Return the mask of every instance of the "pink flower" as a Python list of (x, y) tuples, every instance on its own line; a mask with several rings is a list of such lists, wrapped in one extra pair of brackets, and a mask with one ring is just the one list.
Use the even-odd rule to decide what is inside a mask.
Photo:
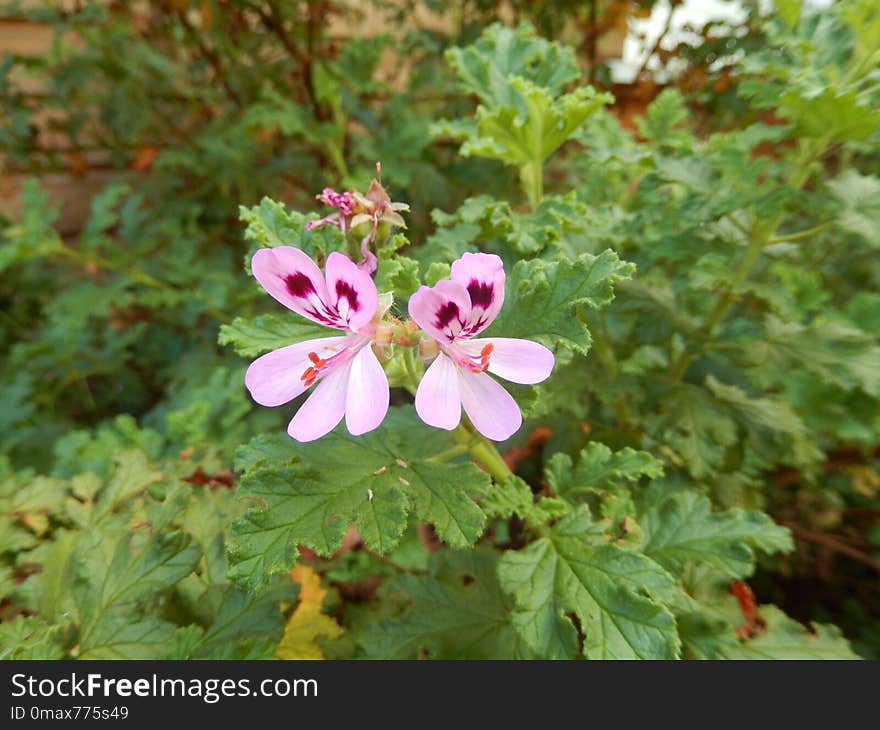
[(423, 421), (431, 426), (451, 430), (459, 424), (462, 407), (477, 430), (490, 439), (500, 441), (507, 439), (518, 430), (522, 422), (521, 412), (513, 397), (499, 384), (489, 376), (488, 372), (515, 383), (534, 384), (547, 379), (554, 365), (554, 356), (546, 347), (531, 341), (509, 338), (474, 338), (496, 318), (503, 304), (505, 280), (502, 260), (497, 255), (466, 253), (451, 265), (451, 279), (438, 282), (434, 287), (423, 286), (409, 299), (409, 315), (439, 346), (440, 352), (423, 376), (415, 397), (416, 410)]
[(357, 203), (349, 192), (338, 193), (331, 188), (325, 188), (321, 194), (317, 195), (316, 199), (328, 207), (337, 208), (337, 212), (318, 220), (311, 221), (306, 224), (306, 230), (311, 230), (317, 227), (327, 224), (339, 227), (341, 231), (345, 233), (351, 219), (358, 207)]
[[(336, 212), (318, 220), (307, 222), (305, 229), (310, 230), (325, 225), (331, 225), (339, 228), (343, 234), (360, 226), (365, 233), (361, 241), (361, 253), (364, 260), (358, 265), (372, 275), (376, 271), (378, 263), (376, 255), (369, 249), (369, 244), (376, 239), (380, 224), (384, 223), (395, 227), (406, 228), (406, 223), (398, 211), (409, 211), (409, 205), (402, 203), (393, 202), (381, 184), (374, 178), (366, 194), (353, 191), (339, 193), (331, 188), (326, 188), (315, 198), (330, 208), (338, 208)], [(377, 173), (381, 169), (377, 164)]]
[(265, 406), (276, 406), (289, 402), (317, 383), (314, 391), (296, 413), (288, 426), (288, 435), (301, 442), (314, 440), (329, 432), (345, 417), (347, 430), (355, 436), (375, 429), (383, 420), (389, 406), (389, 385), (383, 369), (371, 347), (381, 315), (378, 292), (370, 276), (342, 253), (332, 252), (327, 260), (324, 274), (304, 252), (291, 246), (259, 249), (252, 258), (252, 273), (268, 293), (283, 305), (316, 323), (342, 331), (344, 335), (305, 341), (287, 346), (261, 356), (249, 366), (244, 381), (254, 401)]

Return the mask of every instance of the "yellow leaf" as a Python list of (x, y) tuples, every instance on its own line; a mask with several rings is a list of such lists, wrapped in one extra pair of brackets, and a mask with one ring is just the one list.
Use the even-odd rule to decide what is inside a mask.
[(276, 654), (280, 659), (291, 660), (324, 659), (322, 652), (315, 639), (320, 635), (330, 639), (338, 638), (345, 631), (333, 618), (320, 612), (327, 591), (321, 586), (320, 577), (312, 568), (304, 565), (296, 565), (291, 572), (291, 579), (301, 585), (297, 606), (287, 622), (283, 636), (276, 649)]
[(37, 512), (25, 513), (20, 514), (20, 520), (24, 526), (28, 528), (38, 536), (42, 536), (49, 528), (49, 522), (48, 518), (45, 514)]
[(851, 465), (845, 469), (851, 479), (851, 483), (854, 489), (862, 495), (872, 499), (880, 488), (880, 476), (869, 465)]

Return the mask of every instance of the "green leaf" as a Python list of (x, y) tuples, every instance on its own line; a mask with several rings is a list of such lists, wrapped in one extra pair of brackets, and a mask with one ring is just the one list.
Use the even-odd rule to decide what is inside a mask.
[(873, 176), (864, 176), (852, 169), (848, 169), (827, 184), (840, 206), (837, 216), (838, 223), (845, 230), (858, 235), (874, 248), (880, 248), (880, 179)]
[(513, 101), (508, 80), (512, 77), (519, 77), (546, 88), (553, 94), (559, 93), (565, 84), (579, 77), (580, 73), (575, 55), (569, 47), (540, 38), (529, 24), (523, 23), (514, 29), (496, 23), (485, 29), (477, 42), (465, 48), (451, 48), (446, 53), (446, 59), (455, 70), (464, 89), (478, 96), (483, 103), (490, 107), (510, 105)]
[(163, 659), (171, 653), (174, 641), (175, 629), (174, 625), (154, 617), (132, 622), (129, 612), (114, 610), (104, 614), (101, 621), (97, 623), (87, 638), (87, 642), (81, 645), (80, 659), (102, 659), (123, 660)]
[(406, 575), (398, 579), (392, 587), (392, 591), (411, 602), (399, 616), (371, 623), (359, 639), (369, 658), (408, 659), (424, 656), (434, 659), (507, 659), (530, 658), (530, 653), (513, 628), (507, 602), (498, 585), (495, 554), (486, 547), (467, 552), (440, 552), (432, 555), (430, 576)]
[(798, 135), (836, 142), (858, 141), (867, 139), (880, 128), (880, 114), (867, 95), (854, 88), (841, 89), (838, 83), (819, 90), (790, 87), (782, 94), (778, 110), (781, 117), (794, 121)]
[(547, 481), (555, 493), (567, 498), (573, 498), (592, 490), (604, 490), (623, 481), (636, 482), (643, 476), (658, 478), (663, 475), (663, 464), (649, 453), (627, 447), (615, 452), (600, 442), (591, 442), (580, 453), (576, 467), (568, 454), (557, 453), (547, 463), (546, 472)]
[(813, 625), (812, 631), (807, 630), (803, 625), (789, 618), (780, 610), (774, 606), (762, 606), (759, 612), (767, 625), (765, 631), (755, 638), (744, 640), (737, 647), (722, 648), (722, 658), (741, 660), (855, 660), (861, 658), (852, 651), (848, 642), (836, 627), (829, 625)]
[(265, 645), (268, 655), (274, 655), (274, 648), (282, 634), (284, 625), (281, 607), (283, 601), (290, 602), (295, 598), (296, 585), (285, 578), (273, 589), (254, 594), (228, 584), (211, 586), (201, 598), (199, 602), (204, 612), (212, 617), (209, 626), (190, 649), (187, 658), (208, 659), (247, 659), (254, 646)]
[(57, 625), (48, 625), (40, 617), (19, 615), (12, 619), (0, 622), (0, 660), (55, 660), (65, 658), (62, 644), (61, 627)]
[(231, 324), (221, 325), (218, 337), (218, 345), (232, 345), (236, 353), (244, 357), (255, 357), (263, 353), (306, 340), (338, 335), (338, 330), (331, 330), (290, 312), (286, 315), (264, 314), (251, 318), (236, 317)]
[(434, 133), (464, 140), (460, 152), (464, 156), (479, 156), (496, 159), (520, 168), (524, 183), (528, 183), (527, 175), (532, 173), (565, 142), (575, 137), (578, 130), (589, 118), (614, 99), (610, 95), (598, 93), (592, 86), (580, 87), (571, 93), (555, 98), (549, 90), (516, 76), (509, 81), (515, 104), (496, 107), (479, 106), (476, 125), (439, 124), (434, 126)]
[(305, 216), (294, 212), (288, 212), (283, 204), (265, 196), (258, 205), (248, 208), (242, 205), (239, 210), (239, 219), (247, 225), (244, 235), (247, 240), (271, 247), (282, 245), (297, 245), (302, 236), (306, 220)]
[(394, 256), (393, 258), (381, 261), (376, 276), (376, 285), (379, 293), (392, 292), (398, 308), (404, 311), (409, 297), (420, 287), (419, 272), (419, 263), (413, 259), (402, 256)]
[(51, 202), (47, 193), (35, 178), (27, 178), (21, 192), (23, 212), (21, 222), (5, 229), (0, 236), (0, 273), (19, 262), (53, 255), (63, 249), (63, 244), (53, 225), (59, 216), (60, 206)]
[(539, 527), (565, 514), (570, 510), (570, 506), (562, 500), (545, 497), (540, 498), (537, 502), (530, 486), (522, 479), (515, 475), (500, 483), (492, 482), (480, 500), (480, 506), (488, 518), (508, 519), (515, 514), (532, 527)]
[[(490, 478), (471, 462), (427, 462), (425, 458), (452, 446), (452, 436), (424, 439), (424, 428), (411, 407), (392, 409), (379, 429), (361, 437), (352, 437), (341, 427), (318, 442), (304, 445), (288, 439), (285, 445), (266, 448), (265, 439), (259, 438), (240, 452), (239, 461), (255, 465), (244, 474), (239, 491), (243, 497), (260, 501), (262, 507), (250, 510), (233, 525), (230, 547), (235, 579), (258, 586), (271, 574), (290, 569), (297, 555), (296, 544), (303, 544), (323, 555), (331, 555), (340, 545), (346, 529), (353, 522), (370, 548), (384, 554), (396, 545), (406, 527), (409, 512), (434, 525), (439, 537), (453, 547), (471, 546), (483, 532), (486, 517), (473, 500), (487, 489)], [(250, 453), (254, 448), (270, 457), (253, 459)]]
[(683, 385), (672, 391), (667, 401), (671, 405), (670, 426), (664, 433), (664, 438), (680, 455), (689, 472), (695, 477), (699, 478), (715, 474), (723, 461), (725, 449), (737, 442), (736, 422), (721, 410), (704, 389), (689, 385)]
[(705, 384), (719, 402), (730, 408), (734, 417), (745, 430), (749, 444), (757, 455), (769, 463), (782, 461), (806, 468), (814, 467), (822, 457), (813, 436), (802, 420), (787, 401), (775, 396), (752, 397), (736, 386), (722, 384), (711, 375), (706, 378)]
[(620, 260), (614, 251), (607, 250), (597, 256), (582, 254), (574, 260), (547, 261), (538, 259), (517, 261), (507, 280), (505, 306), (490, 329), (491, 336), (502, 336), (536, 340), (550, 347), (563, 347), (586, 355), (591, 339), (588, 328), (576, 314), (577, 307), (586, 306), (597, 309), (607, 305), (614, 297), (613, 288), (616, 281), (630, 277), (635, 269), (634, 265)]
[(153, 595), (172, 586), (191, 572), (201, 556), (199, 548), (186, 533), (179, 531), (170, 532), (160, 531), (149, 536), (146, 546), (138, 548), (128, 534), (123, 533), (114, 544), (107, 544), (107, 536), (99, 533), (80, 546), (77, 557), (78, 578), (75, 592), (81, 619), (86, 627), (83, 645), (87, 645), (89, 630), (100, 624), (105, 611), (111, 607), (135, 602)]
[(789, 28), (795, 28), (799, 22), (802, 9), (802, 4), (800, 0), (774, 0), (777, 12)]
[(115, 469), (108, 483), (99, 493), (92, 519), (95, 523), (107, 516), (124, 502), (141, 493), (152, 485), (164, 479), (164, 474), (154, 469), (144, 453), (138, 450), (126, 450), (112, 455)]
[(666, 88), (648, 106), (644, 115), (636, 118), (636, 124), (640, 135), (655, 148), (671, 148), (681, 150), (690, 150), (695, 144), (695, 138), (692, 132), (681, 128), (683, 123), (689, 120), (691, 115), (688, 109), (683, 96), (677, 88)]
[(345, 237), (335, 226), (322, 226), (309, 231), (305, 230), (306, 223), (315, 217), (287, 211), (283, 204), (264, 196), (259, 205), (250, 207), (240, 206), (239, 217), (247, 226), (244, 235), (245, 239), (260, 246), (273, 247), (284, 245), (295, 246), (313, 257), (325, 256), (333, 251), (344, 251), (346, 247)]
[(440, 227), (429, 240), (428, 246), (434, 254), (437, 248), (446, 249), (449, 259), (455, 259), (466, 249), (478, 248), (492, 250), (503, 256), (512, 252), (531, 256), (544, 251), (553, 245), (576, 247), (590, 229), (588, 217), (589, 209), (572, 194), (564, 196), (545, 196), (535, 210), (524, 213), (513, 210), (509, 204), (484, 195), (467, 198), (453, 215), (434, 210), (431, 217)]
[(577, 631), (567, 614), (574, 613), (584, 635), (583, 654), (590, 659), (672, 659), (678, 657), (680, 646), (673, 615), (653, 597), (676, 592), (674, 581), (662, 567), (645, 556), (611, 544), (596, 544), (588, 537), (589, 517), (585, 507), (555, 525), (549, 537), (543, 537), (520, 550), (506, 552), (499, 563), (499, 577), (503, 589), (514, 596), (516, 605), (513, 618), (517, 631), (534, 652), (544, 658), (572, 658), (577, 649)]
[(754, 366), (753, 377), (762, 387), (783, 381), (793, 368), (802, 368), (819, 376), (822, 381), (845, 390), (860, 388), (866, 393), (876, 397), (880, 396), (880, 346), (875, 338), (845, 322), (828, 319), (815, 320), (808, 326), (783, 321), (773, 316), (765, 318), (765, 336), (749, 343), (746, 348), (747, 356)]
[(709, 498), (690, 491), (680, 491), (667, 496), (641, 516), (639, 522), (645, 536), (642, 549), (645, 554), (675, 574), (681, 574), (686, 564), (710, 564), (731, 578), (743, 578), (755, 571), (755, 549), (770, 553), (778, 551), (788, 552), (794, 548), (789, 530), (778, 525), (766, 514), (735, 509), (712, 513)]

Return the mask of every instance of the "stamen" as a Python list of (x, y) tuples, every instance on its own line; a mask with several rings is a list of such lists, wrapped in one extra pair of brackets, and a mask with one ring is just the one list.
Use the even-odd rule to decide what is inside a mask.
[(314, 351), (307, 354), (309, 359), (314, 365), (309, 367), (301, 374), (300, 378), (306, 387), (310, 386), (314, 383), (321, 371), (326, 367), (327, 363), (324, 359), (320, 358)]
[(319, 370), (313, 367), (308, 367), (303, 373), (300, 378), (303, 382), (306, 387), (310, 386), (314, 383), (316, 379), (319, 374)]
[(493, 344), (489, 343), (482, 348), (480, 355), (480, 361), (478, 365), (473, 359), (469, 359), (462, 364), (469, 368), (472, 372), (477, 373), (485, 372), (488, 369), (489, 365), (490, 356), (494, 348)]

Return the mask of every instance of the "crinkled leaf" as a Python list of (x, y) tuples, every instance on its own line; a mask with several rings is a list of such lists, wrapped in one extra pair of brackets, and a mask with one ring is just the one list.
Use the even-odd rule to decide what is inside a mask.
[(231, 345), (240, 356), (247, 357), (255, 357), (263, 353), (306, 340), (332, 336), (338, 331), (331, 330), (290, 312), (286, 315), (274, 314), (264, 314), (251, 318), (236, 317), (231, 324), (221, 324), (218, 339), (219, 345)]
[(808, 468), (813, 467), (821, 457), (813, 435), (788, 402), (777, 396), (751, 396), (736, 386), (722, 384), (711, 375), (706, 378), (705, 385), (718, 401), (729, 408), (733, 416), (745, 431), (750, 445), (758, 456), (769, 461), (782, 457), (784, 461)]
[[(329, 555), (340, 546), (345, 531), (353, 521), (369, 547), (383, 554), (395, 547), (407, 525), (407, 516), (411, 510), (421, 519), (433, 524), (440, 538), (455, 548), (472, 545), (484, 530), (485, 516), (473, 499), (487, 487), (490, 478), (471, 462), (426, 462), (433, 450), (442, 451), (445, 441), (451, 447), (451, 437), (424, 439), (424, 428), (412, 408), (394, 408), (377, 431), (358, 437), (352, 437), (341, 427), (318, 442), (302, 445), (288, 438), (284, 444), (267, 448), (262, 437), (240, 451), (239, 460), (256, 464), (242, 476), (240, 495), (261, 503), (234, 523), (230, 548), (233, 561), (232, 576), (251, 585), (260, 585), (270, 574), (290, 569), (297, 556), (296, 544), (303, 544), (323, 555)], [(254, 448), (262, 454), (254, 460), (250, 454)]]
[(393, 586), (394, 594), (410, 602), (398, 616), (370, 624), (359, 639), (368, 656), (374, 658), (417, 658), (425, 655), (433, 659), (508, 659), (531, 658), (531, 654), (512, 626), (508, 602), (499, 587), (496, 572), (496, 555), (490, 550), (484, 548), (466, 552), (440, 552), (432, 556), (430, 576), (404, 575)]
[(468, 91), (477, 95), (483, 103), (491, 107), (512, 104), (512, 99), (508, 79), (513, 76), (526, 79), (555, 93), (559, 92), (565, 84), (581, 75), (572, 49), (560, 44), (550, 42), (537, 36), (530, 25), (523, 23), (514, 29), (498, 24), (494, 24), (485, 29), (477, 42), (465, 48), (452, 48), (447, 51), (446, 58), (458, 75), (460, 84)]
[(753, 363), (755, 379), (763, 386), (782, 381), (793, 368), (802, 368), (819, 376), (822, 381), (845, 390), (860, 388), (866, 393), (876, 397), (880, 396), (880, 348), (876, 338), (844, 322), (828, 319), (815, 321), (808, 326), (783, 321), (769, 315), (765, 321), (765, 336), (750, 343), (746, 350), (749, 360)]
[(855, 170), (849, 169), (827, 183), (832, 193), (838, 201), (839, 209), (837, 216), (838, 223), (846, 230), (860, 236), (869, 244), (875, 247), (880, 247), (880, 181), (877, 177), (862, 175)]
[(545, 658), (572, 658), (577, 649), (577, 632), (568, 614), (575, 614), (584, 635), (583, 654), (590, 659), (670, 659), (678, 657), (680, 644), (672, 614), (653, 597), (676, 591), (674, 581), (662, 567), (647, 557), (611, 544), (597, 544), (588, 537), (589, 517), (583, 508), (557, 524), (549, 537), (543, 537), (520, 550), (506, 552), (499, 563), (499, 575), (502, 587), (514, 596), (516, 605), (513, 620), (519, 634), (538, 655)]
[(602, 490), (624, 481), (634, 482), (645, 476), (652, 478), (657, 478), (663, 475), (663, 464), (649, 453), (627, 447), (615, 452), (600, 442), (591, 442), (581, 451), (576, 466), (567, 454), (556, 454), (549, 461), (546, 468), (546, 476), (549, 484), (557, 494), (567, 498), (572, 498), (591, 490)]
[(779, 551), (787, 552), (794, 548), (789, 530), (776, 524), (765, 513), (731, 509), (721, 512), (712, 512), (709, 498), (690, 491), (680, 491), (667, 496), (641, 515), (639, 522), (645, 536), (642, 552), (676, 574), (680, 574), (687, 563), (708, 563), (732, 578), (742, 578), (751, 574), (755, 566), (755, 548), (769, 553)]
[(504, 309), (488, 331), (491, 336), (514, 337), (535, 340), (551, 347), (561, 346), (584, 354), (588, 351), (591, 340), (588, 329), (576, 313), (578, 307), (585, 306), (597, 309), (607, 305), (614, 297), (613, 287), (616, 281), (630, 277), (634, 271), (634, 265), (620, 260), (614, 251), (607, 250), (597, 256), (582, 254), (574, 260), (547, 261), (538, 259), (518, 261), (508, 276)]
[(853, 660), (861, 658), (853, 652), (848, 642), (837, 627), (830, 625), (813, 625), (812, 630), (808, 630), (801, 624), (791, 619), (775, 606), (762, 606), (759, 613), (766, 623), (766, 628), (761, 634), (753, 638), (744, 640), (737, 646), (724, 648), (721, 651), (723, 658), (742, 660)]

